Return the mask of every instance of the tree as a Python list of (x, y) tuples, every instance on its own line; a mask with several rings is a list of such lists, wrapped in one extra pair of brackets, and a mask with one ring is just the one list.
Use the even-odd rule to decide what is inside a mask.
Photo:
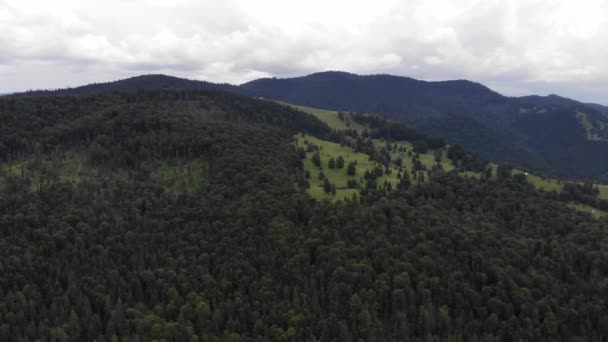
[(347, 167), (347, 174), (348, 176), (352, 176), (356, 175), (356, 167), (354, 163), (352, 162), (350, 162)]
[(512, 166), (504, 164), (499, 164), (497, 168), (497, 178), (501, 179), (510, 178), (511, 176), (512, 168), (513, 170)]
[(312, 157), (313, 164), (318, 167), (320, 168), (321, 166), (321, 161), (320, 154), (319, 152), (315, 152)]
[(332, 157), (329, 159), (328, 166), (331, 169), (335, 169), (336, 167), (336, 162), (334, 158)]
[(336, 168), (338, 169), (342, 169), (344, 166), (345, 161), (343, 157), (342, 156), (338, 156), (336, 160)]
[(332, 193), (332, 186), (328, 179), (326, 178), (324, 178), (323, 183), (323, 188), (326, 193)]
[(427, 152), (429, 148), (426, 140), (418, 140), (418, 141), (414, 141), (413, 145), (413, 149), (415, 153), (425, 154)]

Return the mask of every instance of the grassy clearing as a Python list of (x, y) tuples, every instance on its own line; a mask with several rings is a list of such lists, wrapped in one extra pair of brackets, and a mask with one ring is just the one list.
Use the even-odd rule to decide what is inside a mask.
[(207, 177), (205, 165), (201, 160), (191, 160), (189, 161), (164, 161), (157, 164), (153, 169), (151, 173), (151, 178), (159, 183), (168, 191), (174, 194), (194, 192), (199, 189), (205, 184)]
[(568, 203), (567, 205), (572, 208), (578, 211), (589, 213), (595, 218), (597, 219), (604, 218), (608, 217), (608, 212), (603, 211), (590, 206), (578, 203)]
[(541, 189), (545, 191), (550, 191), (561, 192), (563, 189), (563, 182), (559, 180), (548, 178), (542, 177), (531, 173), (516, 169), (515, 168), (512, 172), (513, 175), (518, 174), (525, 174), (528, 182), (538, 189)]
[[(559, 193), (563, 190), (566, 181), (550, 178), (542, 177), (531, 173), (527, 173), (527, 179), (529, 183), (530, 183), (538, 189), (541, 189), (547, 191), (555, 191)], [(598, 198), (605, 200), (608, 200), (608, 185), (604, 184), (595, 184), (594, 186), (598, 188), (599, 192)], [(520, 174), (525, 173), (524, 171), (515, 169), (511, 172), (514, 174)]]
[[(441, 165), (446, 172), (453, 170), (455, 167), (451, 160), (447, 158), (447, 146), (439, 150), (430, 150), (424, 154), (419, 154), (419, 160), (429, 171), (436, 164), (435, 157), (437, 153), (441, 155)], [(401, 158), (406, 169), (410, 171), (413, 169), (413, 161), (412, 157), (413, 153), (413, 147), (412, 143), (405, 141), (399, 141), (397, 142), (391, 143), (398, 148), (391, 149), (390, 154), (393, 160)], [(383, 140), (374, 140), (374, 146), (379, 151), (386, 148), (387, 143)], [(399, 151), (399, 147), (405, 148), (406, 152)]]
[[(102, 179), (119, 179), (127, 180), (130, 173), (123, 169), (114, 169), (110, 171), (92, 166), (86, 162), (86, 157), (81, 153), (72, 151), (63, 154), (40, 157), (35, 157), (17, 162), (0, 165), (0, 185), (5, 184), (6, 177), (17, 177), (28, 180), (32, 191), (36, 191), (42, 186), (54, 183), (76, 184), (86, 181), (94, 181)], [(175, 194), (195, 191), (203, 185), (206, 179), (206, 173), (204, 163), (198, 159), (189, 161), (171, 161), (153, 162), (148, 165), (142, 165), (144, 170), (149, 170), (150, 178), (169, 192)]]
[(600, 185), (596, 185), (599, 191), (599, 198), (608, 200), (608, 185), (602, 184)]
[(465, 177), (478, 179), (478, 181), (481, 177), (481, 174), (477, 172), (469, 171), (463, 171), (459, 174)]
[[(357, 194), (360, 190), (347, 187), (347, 180), (356, 180), (359, 186), (365, 186), (366, 182), (363, 176), (366, 171), (370, 171), (379, 165), (376, 161), (371, 161), (368, 155), (363, 153), (355, 152), (352, 148), (335, 143), (319, 139), (312, 136), (301, 134), (295, 135), (295, 143), (297, 147), (302, 147), (306, 148), (306, 142), (316, 145), (320, 148), (321, 168), (317, 167), (312, 160), (313, 152), (307, 152), (304, 162), (304, 169), (309, 172), (310, 176), (309, 180), (310, 186), (308, 193), (313, 197), (319, 199), (329, 198), (338, 199), (350, 198), (353, 194)], [(377, 184), (384, 184), (385, 181), (389, 182), (394, 188), (398, 183), (397, 173), (399, 169), (395, 166), (391, 166), (391, 174), (382, 176), (377, 179)], [(323, 188), (323, 181), (318, 178), (321, 171), (336, 188), (336, 195), (334, 196), (325, 192)], [(344, 167), (340, 169), (336, 168), (332, 169), (328, 168), (328, 163), (331, 158), (337, 159), (341, 155), (345, 162)], [(347, 175), (347, 165), (352, 162), (356, 164), (356, 174), (352, 176)]]
[[(314, 144), (320, 148), (321, 169), (312, 162), (313, 152), (307, 152), (304, 162), (304, 168), (310, 175), (309, 179), (310, 187), (308, 192), (313, 198), (341, 200), (345, 198), (350, 198), (355, 194), (359, 194), (359, 189), (349, 188), (346, 183), (350, 180), (355, 180), (360, 188), (365, 187), (366, 183), (364, 176), (366, 170), (370, 172), (377, 167), (382, 167), (379, 163), (371, 160), (367, 154), (356, 152), (350, 147), (319, 139), (310, 135), (296, 134), (295, 139), (295, 146), (306, 148), (306, 143)], [(409, 142), (399, 142), (392, 144), (396, 147), (405, 147), (407, 151), (399, 151), (393, 148), (390, 153), (393, 160), (402, 158), (402, 164), (409, 173), (413, 170), (413, 162), (410, 153), (412, 146)], [(398, 174), (400, 168), (395, 164), (390, 164), (389, 173), (377, 178), (377, 185), (381, 186), (387, 182), (395, 189), (399, 182)], [(435, 162), (435, 151), (429, 151), (428, 153), (419, 155), (419, 160), (425, 167), (427, 171), (419, 171), (427, 177)], [(321, 171), (336, 188), (336, 196), (326, 193), (323, 188), (323, 181), (318, 178)], [(340, 156), (345, 160), (344, 167), (340, 169), (336, 168), (330, 169), (328, 165), (330, 158), (336, 159)], [(356, 164), (356, 175), (350, 176), (346, 172), (347, 165), (352, 162)], [(443, 161), (444, 169), (450, 170), (454, 168), (453, 164), (446, 157)], [(386, 141), (375, 140), (374, 145), (378, 150), (386, 147)], [(410, 177), (412, 184), (418, 181)]]
[(350, 113), (343, 112), (343, 120), (339, 116), (339, 112), (335, 111), (313, 108), (302, 106), (294, 105), (278, 101), (277, 102), (316, 116), (320, 120), (326, 123), (330, 127), (337, 130), (344, 130), (353, 129), (361, 131), (366, 127), (358, 123), (353, 119)]
[(51, 156), (37, 157), (17, 162), (4, 164), (1, 167), (4, 174), (23, 178), (29, 180), (32, 191), (37, 190), (42, 185), (54, 182), (69, 183), (75, 183), (80, 182), (85, 175), (85, 171), (83, 170), (84, 158), (79, 154), (75, 152), (69, 152), (64, 154)]

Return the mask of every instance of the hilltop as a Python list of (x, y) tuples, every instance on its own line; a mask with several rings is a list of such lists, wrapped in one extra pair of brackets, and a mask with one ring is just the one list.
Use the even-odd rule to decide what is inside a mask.
[(101, 83), (94, 83), (82, 86), (71, 88), (48, 90), (34, 90), (19, 94), (22, 95), (33, 96), (48, 95), (65, 95), (90, 94), (136, 90), (213, 90), (238, 91), (237, 87), (227, 84), (218, 84), (204, 81), (181, 78), (159, 74), (151, 74), (147, 75), (142, 75), (114, 81)]

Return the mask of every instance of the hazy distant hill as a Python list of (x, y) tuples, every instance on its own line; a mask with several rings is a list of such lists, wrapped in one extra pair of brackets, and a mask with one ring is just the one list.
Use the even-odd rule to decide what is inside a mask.
[(372, 75), (364, 76), (341, 72), (322, 72), (300, 77), (283, 79), (269, 78), (252, 81), (239, 86), (190, 80), (162, 75), (146, 75), (113, 82), (86, 85), (82, 87), (49, 91), (35, 91), (27, 94), (34, 95), (84, 94), (140, 89), (182, 89), (221, 90), (278, 100), (294, 104), (334, 110), (377, 113), (409, 125), (425, 133), (446, 139), (449, 143), (458, 143), (492, 160), (512, 163), (519, 166), (567, 177), (608, 180), (608, 128), (607, 107), (594, 104), (587, 104), (555, 95), (545, 96), (505, 97), (478, 83), (462, 80), (430, 82), (392, 75)]

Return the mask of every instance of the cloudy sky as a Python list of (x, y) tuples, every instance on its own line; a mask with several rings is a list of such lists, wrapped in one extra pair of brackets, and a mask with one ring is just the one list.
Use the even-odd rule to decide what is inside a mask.
[(299, 1), (277, 0), (108, 0), (100, 1), (78, 0), (0, 0), (0, 93), (30, 89), (67, 87), (98, 81), (108, 81), (146, 73), (161, 73), (216, 82), (240, 83), (265, 76), (289, 77), (325, 70), (340, 70), (363, 74), (388, 73), (428, 80), (469, 79), (483, 83), (506, 95), (543, 94), (555, 93), (581, 100), (608, 104), (608, 0), (563, 1), (551, 0), (405, 0), (401, 1), (315, 0)]

